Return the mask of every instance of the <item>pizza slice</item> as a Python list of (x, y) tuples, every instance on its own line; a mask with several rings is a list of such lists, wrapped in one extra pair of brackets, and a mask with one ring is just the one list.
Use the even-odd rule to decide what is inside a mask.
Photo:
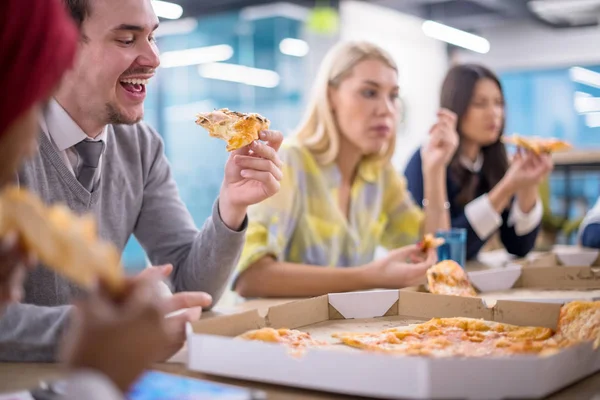
[(425, 234), (423, 238), (417, 245), (423, 252), (427, 252), (430, 249), (435, 249), (445, 243), (445, 240), (442, 238), (437, 238), (435, 237), (431, 234)]
[(248, 331), (238, 336), (240, 339), (261, 341), (275, 343), (281, 343), (293, 348), (302, 348), (320, 346), (327, 344), (326, 342), (313, 339), (309, 333), (293, 329), (283, 328), (276, 329), (268, 327)]
[(515, 134), (511, 137), (502, 137), (502, 141), (507, 144), (511, 144), (533, 152), (538, 155), (542, 153), (551, 153), (569, 150), (573, 147), (568, 142), (553, 138), (527, 137), (523, 137)]
[(233, 111), (225, 108), (206, 113), (201, 113), (197, 115), (196, 124), (202, 127), (208, 131), (210, 136), (221, 139), (227, 142), (227, 151), (231, 151), (236, 150), (248, 145), (259, 138), (260, 131), (269, 129), (270, 121), (261, 115), (254, 113), (247, 114)]
[(458, 263), (452, 260), (445, 260), (429, 268), (426, 273), (428, 285), (430, 293), (437, 294), (451, 295), (469, 297), (475, 297), (476, 293), (465, 272)]
[(562, 306), (560, 311), (556, 337), (558, 341), (564, 344), (593, 341), (595, 347), (600, 346), (600, 301), (572, 301)]
[(27, 251), (35, 254), (42, 264), (87, 290), (92, 288), (98, 278), (103, 281), (117, 295), (124, 285), (124, 273), (120, 260), (120, 253), (113, 245), (98, 238), (95, 220), (90, 216), (77, 216), (69, 209), (63, 205), (46, 206), (39, 198), (29, 191), (15, 187), (8, 187), (0, 193), (0, 237), (11, 231), (16, 232), (23, 241)]
[(553, 332), (550, 328), (527, 326), (518, 326), (472, 318), (456, 317), (452, 318), (435, 318), (423, 323), (387, 329), (380, 332), (342, 333), (334, 333), (332, 337), (339, 339), (342, 344), (365, 351), (370, 351), (409, 356), (446, 357), (456, 356), (467, 357), (500, 356), (516, 354), (538, 354), (542, 355), (553, 354), (557, 351), (558, 347), (557, 343), (551, 339)]

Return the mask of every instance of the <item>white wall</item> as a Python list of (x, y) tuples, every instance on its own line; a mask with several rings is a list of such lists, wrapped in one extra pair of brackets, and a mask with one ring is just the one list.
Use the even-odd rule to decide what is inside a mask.
[(422, 20), (390, 9), (364, 2), (347, 0), (340, 3), (340, 39), (345, 40), (370, 40), (390, 52), (400, 67), (400, 88), (406, 111), (403, 125), (400, 130), (396, 152), (393, 162), (398, 169), (403, 171), (405, 164), (418, 146), (422, 143), (435, 119), (439, 104), (440, 87), (448, 67), (448, 60), (445, 43), (426, 37), (421, 30)]
[(556, 68), (577, 65), (595, 64), (600, 62), (600, 27), (569, 29), (552, 29), (548, 27), (530, 22), (521, 22), (501, 26), (479, 32), (483, 36), (490, 41), (491, 48), (489, 53), (484, 55), (466, 51), (458, 51), (455, 59), (460, 62), (475, 62), (482, 63), (498, 71), (547, 68)]

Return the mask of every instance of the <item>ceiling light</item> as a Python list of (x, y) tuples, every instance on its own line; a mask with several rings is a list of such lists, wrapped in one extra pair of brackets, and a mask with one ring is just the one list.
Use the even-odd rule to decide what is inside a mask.
[(294, 20), (303, 21), (307, 20), (310, 14), (310, 9), (299, 5), (287, 2), (278, 2), (276, 3), (272, 3), (260, 5), (250, 6), (241, 9), (239, 15), (241, 20), (252, 21), (269, 18), (282, 17)]
[(569, 74), (572, 81), (598, 88), (600, 88), (600, 73), (585, 68), (579, 67), (573, 67), (569, 69)]
[(171, 35), (179, 35), (188, 34), (194, 31), (197, 27), (198, 23), (195, 18), (183, 18), (183, 19), (172, 21), (168, 21), (161, 23), (155, 32), (155, 36), (159, 37)]
[(280, 41), (279, 48), (282, 53), (287, 55), (299, 57), (303, 57), (307, 55), (309, 51), (309, 46), (307, 42), (303, 40), (291, 38), (287, 38)]
[(172, 19), (179, 19), (183, 13), (183, 9), (180, 5), (173, 3), (165, 1), (157, 0), (152, 0), (152, 4), (154, 11), (157, 16), (161, 18)]
[(600, 97), (593, 97), (591, 94), (577, 91), (574, 95), (574, 107), (576, 111), (580, 114), (584, 114), (592, 112), (600, 112)]
[(160, 56), (161, 60), (161, 66), (164, 68), (180, 67), (229, 60), (233, 55), (234, 51), (232, 47), (228, 45), (223, 44), (219, 45), (211, 46), (174, 51), (165, 52)]
[(279, 85), (280, 78), (277, 72), (270, 70), (254, 68), (236, 64), (220, 63), (213, 63), (198, 66), (198, 71), (201, 76), (205, 78), (221, 80), (268, 88), (273, 88)]
[(490, 48), (490, 44), (488, 40), (482, 37), (433, 21), (428, 20), (423, 23), (422, 28), (423, 32), (428, 36), (469, 50), (484, 54), (489, 52)]
[(600, 127), (600, 112), (592, 112), (585, 115), (585, 117), (586, 125), (591, 128), (596, 128)]
[(563, 15), (575, 12), (591, 12), (599, 6), (600, 6), (600, 0), (562, 0), (546, 1), (535, 0), (527, 2), (527, 6), (536, 13), (544, 14), (548, 13), (563, 14)]

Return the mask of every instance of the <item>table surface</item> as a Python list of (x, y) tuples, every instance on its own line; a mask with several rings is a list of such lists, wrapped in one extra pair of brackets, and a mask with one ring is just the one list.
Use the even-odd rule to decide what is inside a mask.
[[(342, 399), (357, 399), (356, 395), (352, 397), (265, 384), (231, 379), (212, 376), (187, 370), (184, 364), (176, 363), (163, 363), (153, 366), (156, 370), (208, 380), (216, 382), (232, 384), (261, 390), (265, 392), (269, 400)], [(38, 386), (41, 381), (47, 381), (59, 378), (65, 374), (59, 364), (15, 363), (0, 363), (0, 393), (15, 392)], [(553, 400), (564, 399), (600, 399), (600, 372), (574, 384), (548, 397)], [(293, 299), (259, 299), (245, 302), (232, 307), (224, 308), (205, 313), (202, 318), (209, 318), (224, 314), (228, 314), (253, 309), (266, 309), (272, 306), (295, 300)], [(484, 262), (497, 266), (511, 259), (502, 251), (496, 251), (483, 257)], [(476, 267), (481, 268), (481, 261)]]

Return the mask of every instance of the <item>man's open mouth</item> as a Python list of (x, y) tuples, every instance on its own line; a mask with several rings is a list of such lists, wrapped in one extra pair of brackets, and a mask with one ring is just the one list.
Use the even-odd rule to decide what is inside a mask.
[(123, 88), (129, 92), (134, 93), (144, 93), (149, 80), (147, 79), (123, 79), (119, 81), (121, 82), (120, 83)]

